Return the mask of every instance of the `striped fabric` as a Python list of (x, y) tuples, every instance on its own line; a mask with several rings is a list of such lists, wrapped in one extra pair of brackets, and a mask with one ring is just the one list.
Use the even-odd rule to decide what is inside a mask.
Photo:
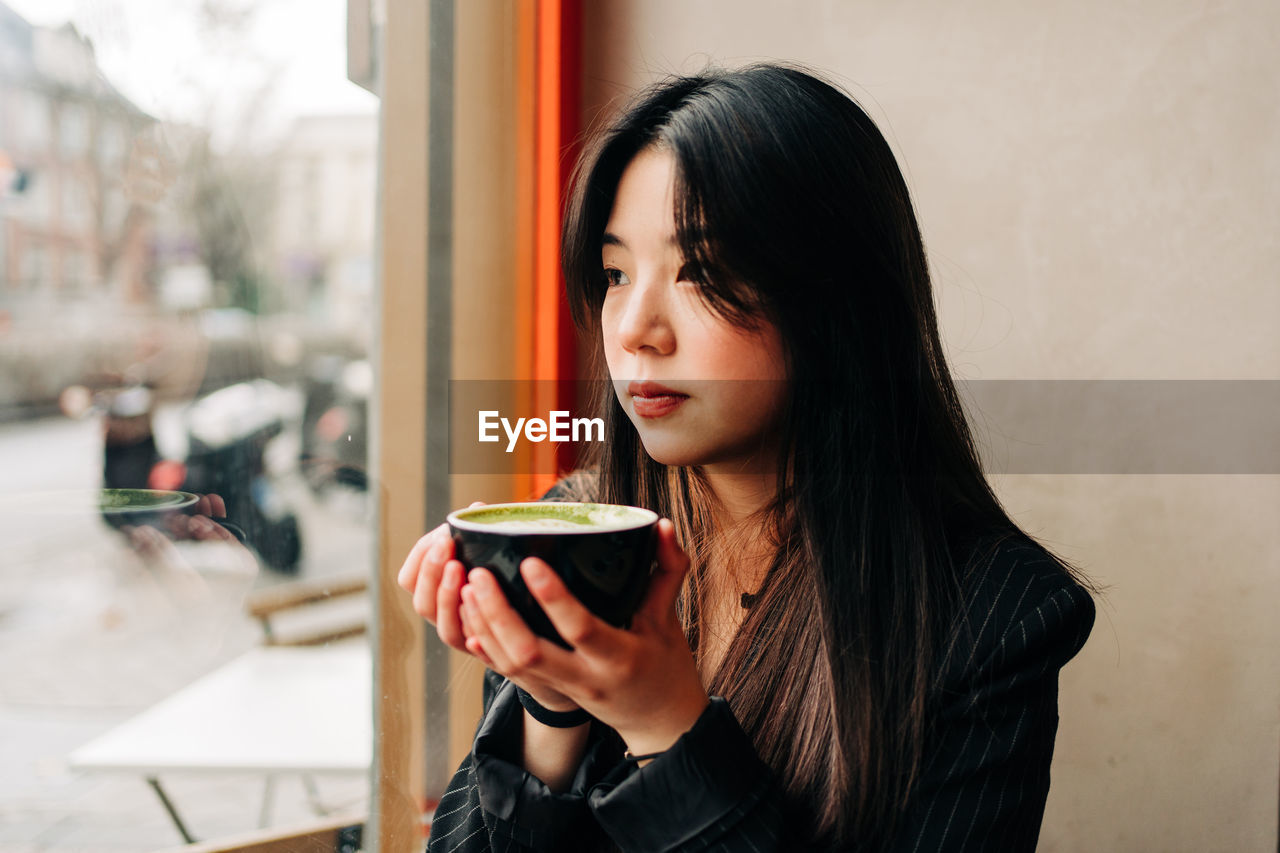
[[(916, 796), (888, 850), (915, 853), (922, 851), (1030, 851), (1035, 849), (1046, 798), (1057, 723), (1058, 672), (1082, 648), (1094, 621), (1094, 602), (1037, 546), (1026, 540), (1004, 541), (974, 566), (967, 618), (944, 658), (938, 715)], [(574, 790), (557, 796), (510, 761), (512, 737), (519, 737), (519, 706), (500, 678), (492, 674), (486, 685), (486, 713), (474, 750), (456, 774), (434, 817), (428, 849), (432, 853), (623, 850), (650, 853), (669, 850), (750, 853), (793, 850), (804, 828), (789, 824), (771, 776), (722, 700), (715, 700), (696, 727), (663, 756), (640, 769), (620, 761), (617, 742), (600, 736), (584, 759), (600, 766), (600, 778), (581, 771)]]

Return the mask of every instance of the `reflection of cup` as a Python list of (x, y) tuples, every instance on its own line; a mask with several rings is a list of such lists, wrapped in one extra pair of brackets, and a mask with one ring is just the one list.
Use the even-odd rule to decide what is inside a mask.
[(535, 633), (565, 645), (525, 585), (519, 573), (520, 562), (529, 555), (544, 560), (561, 578), (570, 592), (590, 610), (611, 625), (626, 626), (646, 591), (657, 543), (657, 514), (643, 508), (605, 504), (565, 502), (529, 502), (491, 505), (456, 511), (447, 516), (457, 557), (466, 568), (485, 567), (493, 573), (512, 607), (520, 614)]
[(98, 508), (104, 519), (113, 527), (134, 526), (132, 527), (148, 526), (167, 529), (169, 519), (178, 514), (189, 515), (198, 500), (198, 495), (184, 492), (143, 489), (105, 488), (98, 491)]
[(45, 516), (78, 515), (95, 510), (105, 517), (119, 519), (121, 524), (151, 524), (177, 513), (190, 514), (199, 499), (197, 495), (185, 492), (138, 489), (120, 489), (105, 488), (86, 490), (57, 490), (0, 494), (0, 513), (14, 513)]

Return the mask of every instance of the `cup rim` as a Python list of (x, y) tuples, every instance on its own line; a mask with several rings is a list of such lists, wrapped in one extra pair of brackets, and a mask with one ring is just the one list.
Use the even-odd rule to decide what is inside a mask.
[(177, 490), (139, 489), (131, 488), (102, 488), (99, 493), (116, 492), (145, 493), (149, 496), (171, 496), (172, 500), (168, 503), (134, 506), (110, 506), (100, 505), (101, 511), (114, 514), (120, 514), (150, 512), (167, 512), (189, 508), (199, 501), (200, 496), (193, 493)]
[[(165, 490), (101, 487), (101, 488), (29, 490), (0, 493), (0, 512), (15, 512), (25, 515), (76, 515), (86, 513), (101, 513), (107, 515), (139, 515), (149, 513), (168, 513), (188, 509), (199, 501), (199, 495), (177, 490)], [(104, 505), (101, 498), (107, 492), (130, 492), (174, 496), (170, 502), (134, 506), (128, 505)]]
[[(464, 531), (506, 536), (544, 536), (549, 535), (562, 536), (578, 536), (614, 532), (639, 530), (656, 524), (660, 518), (657, 513), (645, 508), (628, 505), (575, 501), (520, 501), (489, 504), (479, 507), (462, 508), (449, 513), (446, 519), (451, 528)], [(532, 505), (542, 505), (560, 507), (575, 506), (598, 507), (621, 507), (645, 517), (635, 522), (607, 527), (585, 527), (579, 530), (566, 528), (550, 530), (495, 530), (493, 525), (468, 521), (458, 516), (467, 512), (497, 509), (527, 507)]]

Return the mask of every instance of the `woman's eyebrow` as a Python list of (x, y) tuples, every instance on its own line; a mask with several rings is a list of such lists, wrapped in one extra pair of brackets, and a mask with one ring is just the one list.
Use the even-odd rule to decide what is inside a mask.
[[(614, 245), (624, 249), (629, 248), (625, 242), (619, 237), (611, 232), (606, 231), (602, 236), (602, 246)], [(679, 246), (678, 238), (674, 234), (669, 236), (666, 241), (667, 245), (672, 246)]]

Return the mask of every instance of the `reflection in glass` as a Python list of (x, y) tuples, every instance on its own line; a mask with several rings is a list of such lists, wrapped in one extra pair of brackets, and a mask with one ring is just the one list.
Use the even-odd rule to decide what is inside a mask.
[[(50, 851), (163, 849), (192, 837), (208, 839), (368, 809), (368, 577), (372, 554), (366, 461), (377, 132), (376, 99), (344, 79), (346, 9), (341, 0), (254, 3), (243, 0), (0, 0), (0, 542), (0, 741), (7, 745), (0, 771), (0, 848), (31, 843)], [(245, 694), (254, 672), (287, 689), (280, 700)]]

